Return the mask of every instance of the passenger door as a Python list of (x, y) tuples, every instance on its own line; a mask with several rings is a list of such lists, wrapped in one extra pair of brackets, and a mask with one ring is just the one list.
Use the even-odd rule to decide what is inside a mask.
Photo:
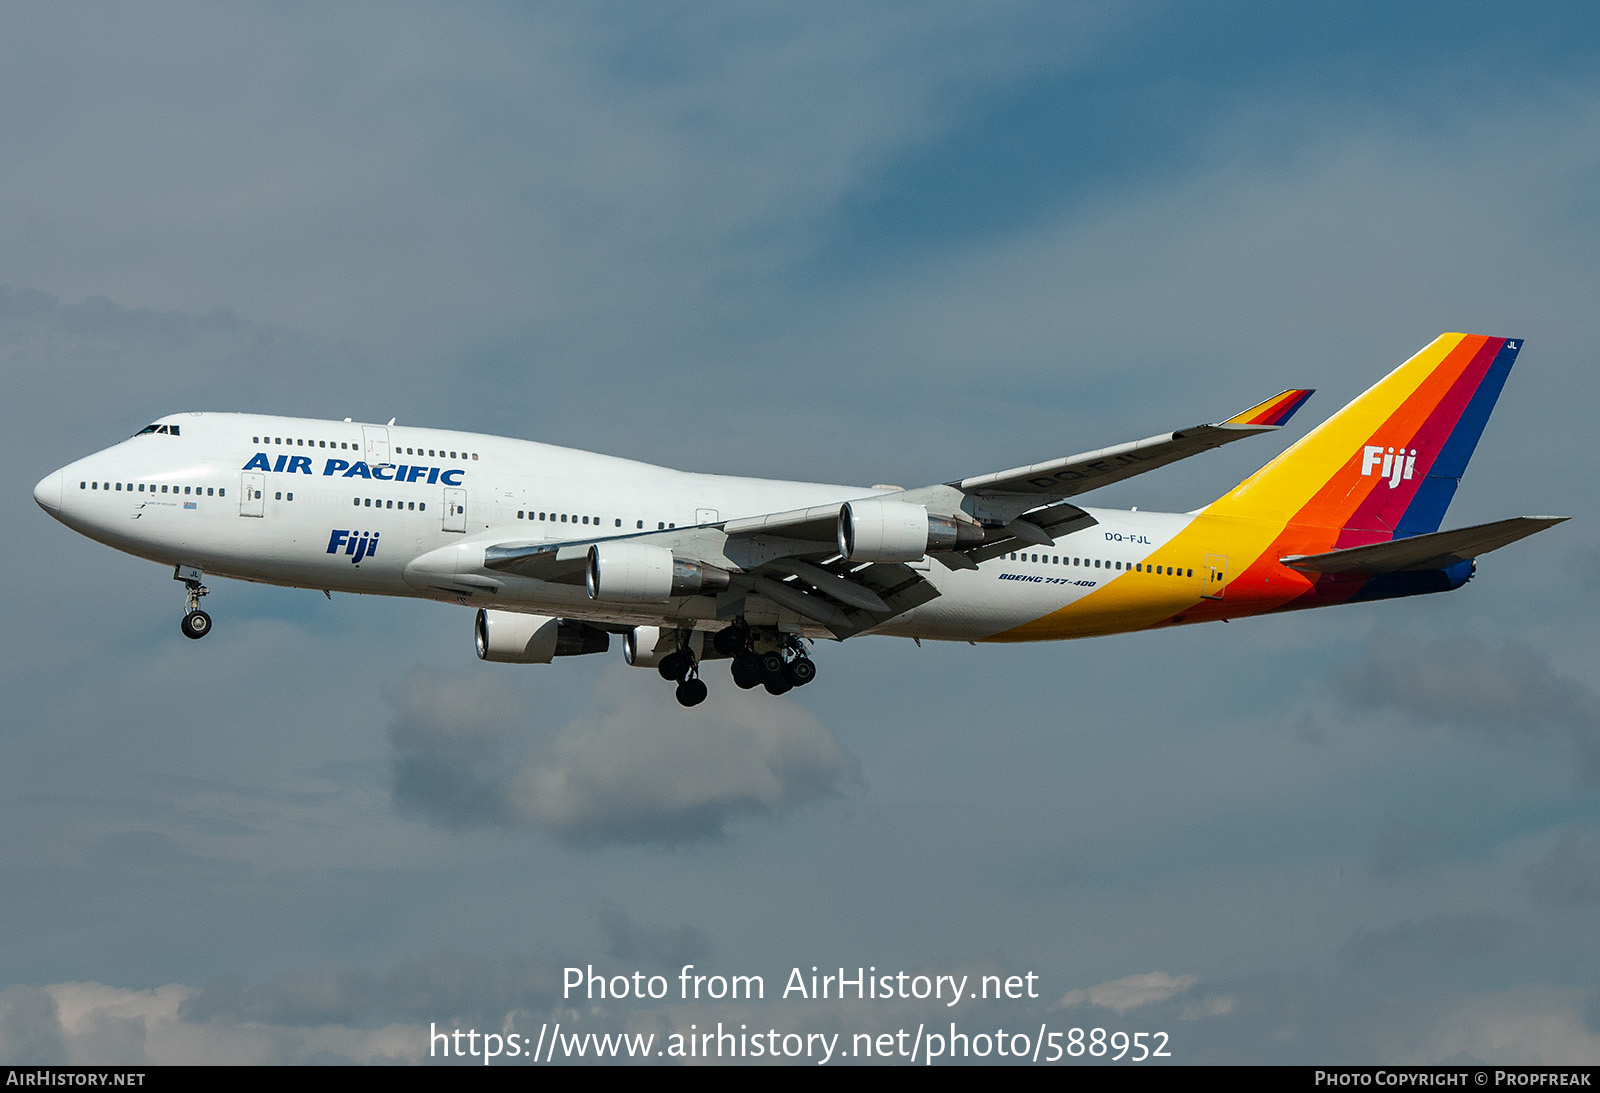
[(246, 517), (264, 517), (264, 474), (257, 472), (243, 472), (241, 476), (240, 499), (240, 515)]
[(443, 531), (464, 533), (466, 529), (466, 490), (457, 488), (445, 488), (444, 493), (444, 504)]

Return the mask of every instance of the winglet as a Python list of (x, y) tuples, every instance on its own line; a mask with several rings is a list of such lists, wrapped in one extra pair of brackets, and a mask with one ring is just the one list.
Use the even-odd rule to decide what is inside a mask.
[(1284, 426), (1314, 392), (1314, 389), (1292, 389), (1283, 392), (1227, 420), (1221, 424), (1260, 425), (1278, 427)]

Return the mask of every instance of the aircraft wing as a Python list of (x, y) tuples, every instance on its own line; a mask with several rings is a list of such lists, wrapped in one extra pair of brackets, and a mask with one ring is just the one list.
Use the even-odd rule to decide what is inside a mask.
[(1519, 517), (1466, 528), (1431, 533), (1311, 555), (1291, 555), (1279, 559), (1282, 565), (1311, 573), (1377, 575), (1386, 573), (1442, 569), (1499, 548), (1563, 522), (1567, 517)]
[(1280, 429), (1314, 392), (1310, 389), (1290, 389), (1220, 423), (1197, 426), (1055, 460), (964, 479), (947, 484), (971, 495), (1032, 495), (1044, 500), (1060, 500), (1137, 475), (1243, 438)]

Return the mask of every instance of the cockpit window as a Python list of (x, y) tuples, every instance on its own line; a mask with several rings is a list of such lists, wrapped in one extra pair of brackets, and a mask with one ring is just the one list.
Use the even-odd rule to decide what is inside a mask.
[(154, 433), (172, 435), (180, 435), (180, 426), (176, 425), (152, 424), (134, 434), (135, 437)]
[(140, 436), (157, 432), (161, 427), (157, 424), (152, 424), (137, 432), (134, 436)]

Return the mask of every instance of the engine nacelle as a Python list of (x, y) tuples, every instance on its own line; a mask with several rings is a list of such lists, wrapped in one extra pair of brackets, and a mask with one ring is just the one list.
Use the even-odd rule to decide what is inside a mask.
[(611, 602), (634, 603), (661, 603), (673, 597), (719, 592), (729, 587), (730, 579), (726, 571), (704, 563), (675, 558), (670, 548), (645, 543), (608, 541), (593, 544), (589, 549), (586, 571), (586, 586), (591, 599)]
[(924, 506), (884, 499), (864, 499), (845, 503), (840, 510), (837, 536), (839, 553), (853, 561), (884, 562), (906, 562), (920, 560), (929, 552), (950, 551), (979, 545), (984, 537), (981, 528), (946, 517), (928, 514)]
[(716, 651), (710, 639), (711, 635), (704, 631), (691, 631), (686, 635), (675, 630), (652, 626), (636, 626), (624, 636), (624, 657), (629, 666), (644, 667), (658, 667), (662, 659), (681, 648), (686, 648), (697, 661), (727, 659), (726, 655)]
[(609, 647), (609, 634), (584, 624), (545, 616), (479, 609), (475, 623), (475, 643), (478, 657), (483, 661), (511, 663), (549, 663), (554, 657), (606, 652)]
[(656, 626), (637, 626), (624, 636), (624, 655), (627, 665), (642, 667), (657, 667), (663, 658), (678, 648), (675, 636)]

